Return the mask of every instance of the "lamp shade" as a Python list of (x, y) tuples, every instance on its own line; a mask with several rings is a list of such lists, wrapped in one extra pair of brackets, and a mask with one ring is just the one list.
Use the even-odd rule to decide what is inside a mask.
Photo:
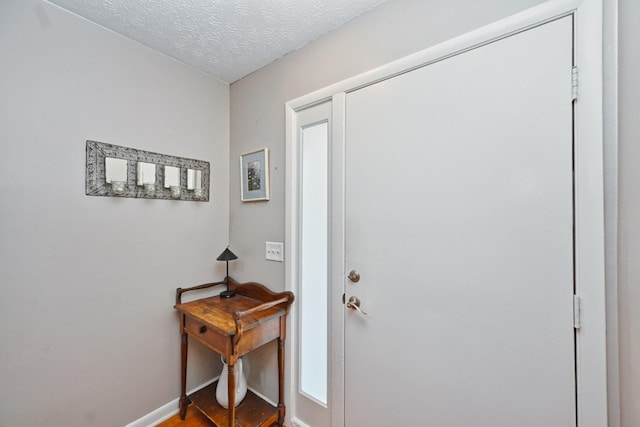
[(228, 247), (217, 257), (218, 262), (219, 261), (227, 261), (234, 260), (238, 258), (234, 253), (230, 251)]

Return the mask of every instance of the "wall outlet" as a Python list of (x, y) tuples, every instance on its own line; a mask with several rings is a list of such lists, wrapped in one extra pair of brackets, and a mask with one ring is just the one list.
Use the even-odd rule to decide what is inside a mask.
[(265, 256), (266, 260), (270, 260), (274, 261), (283, 262), (283, 243), (277, 242), (265, 242)]

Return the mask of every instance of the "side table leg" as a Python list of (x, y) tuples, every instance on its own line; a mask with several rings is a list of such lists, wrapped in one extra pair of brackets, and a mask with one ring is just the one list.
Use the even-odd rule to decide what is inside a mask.
[(229, 414), (228, 427), (235, 427), (235, 409), (236, 385), (235, 368), (235, 364), (228, 364), (228, 400), (229, 408), (228, 410)]
[(185, 419), (187, 409), (189, 402), (189, 400), (186, 394), (187, 363), (188, 349), (188, 336), (186, 333), (182, 333), (181, 342), (181, 393), (179, 403), (179, 411), (181, 420)]
[(278, 426), (284, 426), (286, 409), (284, 403), (284, 339), (278, 337), (278, 376), (279, 380), (278, 403)]

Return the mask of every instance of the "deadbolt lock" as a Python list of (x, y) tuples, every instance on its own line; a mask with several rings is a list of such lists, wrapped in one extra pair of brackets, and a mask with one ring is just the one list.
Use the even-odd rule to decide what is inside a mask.
[(354, 283), (357, 283), (360, 279), (360, 275), (358, 271), (356, 270), (351, 270), (347, 277), (348, 277), (348, 279)]

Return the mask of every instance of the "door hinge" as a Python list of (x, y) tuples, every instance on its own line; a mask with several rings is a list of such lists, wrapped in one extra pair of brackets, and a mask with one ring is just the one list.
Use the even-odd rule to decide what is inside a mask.
[(581, 301), (579, 296), (575, 295), (573, 297), (573, 302), (574, 308), (573, 306), (574, 316), (574, 328), (576, 329), (580, 329), (581, 327)]
[(572, 70), (572, 101), (576, 101), (578, 98), (578, 92), (579, 80), (578, 67), (573, 65)]

